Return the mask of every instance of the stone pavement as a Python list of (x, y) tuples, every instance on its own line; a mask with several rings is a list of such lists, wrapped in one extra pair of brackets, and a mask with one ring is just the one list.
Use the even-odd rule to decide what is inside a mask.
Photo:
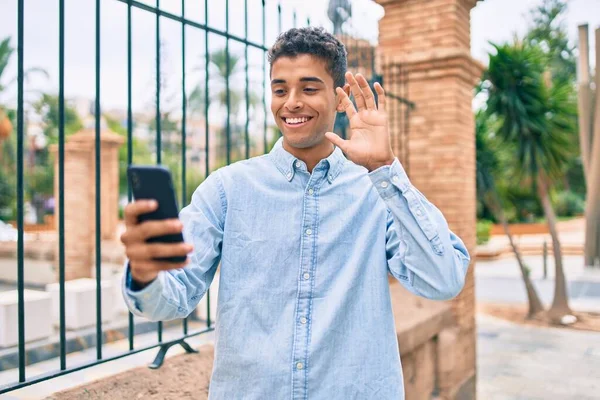
[[(512, 254), (510, 257), (506, 257), (494, 260), (477, 260), (476, 266), (476, 275), (482, 277), (492, 277), (521, 278), (521, 274), (515, 257)], [(600, 282), (600, 267), (584, 267), (584, 259), (582, 255), (563, 255), (563, 266), (568, 280), (583, 280)], [(530, 270), (530, 276), (535, 279), (538, 278), (543, 278), (543, 257), (540, 255), (528, 255), (523, 257), (524, 262)], [(547, 260), (547, 278), (551, 280), (554, 276), (554, 257), (549, 253)]]
[(478, 331), (477, 367), (478, 383), (478, 399), (491, 400), (548, 400), (591, 400), (600, 398), (600, 333), (579, 331), (557, 328), (547, 328), (519, 325), (479, 313), (477, 317)]
[[(476, 295), (478, 301), (504, 303), (526, 303), (527, 299), (522, 277), (516, 260), (513, 256), (491, 261), (478, 260), (475, 267)], [(587, 268), (583, 266), (583, 256), (564, 256), (563, 260), (571, 307), (576, 311), (585, 311), (600, 312), (600, 268)], [(554, 264), (553, 257), (548, 257), (547, 268), (547, 278), (544, 280), (543, 267), (543, 258), (539, 256), (524, 256), (524, 262), (531, 270), (530, 275), (537, 289), (542, 301), (548, 306), (551, 302), (553, 297), (554, 283)]]

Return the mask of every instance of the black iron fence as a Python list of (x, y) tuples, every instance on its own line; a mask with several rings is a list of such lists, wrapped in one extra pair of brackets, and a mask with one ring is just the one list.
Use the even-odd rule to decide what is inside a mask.
[[(159, 368), (168, 349), (174, 345), (180, 345), (188, 352), (195, 352), (185, 339), (213, 331), (213, 321), (210, 314), (210, 291), (207, 295), (206, 326), (191, 333), (188, 318), (182, 320), (181, 335), (171, 340), (163, 340), (163, 322), (156, 323), (157, 341), (151, 345), (135, 346), (135, 323), (133, 314), (129, 313), (127, 330), (128, 350), (116, 355), (107, 356), (102, 352), (107, 339), (102, 316), (102, 220), (101, 216), (102, 174), (101, 133), (102, 129), (101, 32), (102, 7), (109, 1), (124, 3), (127, 9), (127, 64), (122, 66), (127, 70), (126, 152), (126, 166), (134, 162), (134, 119), (132, 84), (134, 70), (133, 66), (132, 13), (141, 11), (150, 14), (155, 20), (153, 43), (155, 60), (153, 89), (155, 93), (153, 130), (154, 136), (152, 146), (156, 164), (164, 163), (165, 151), (178, 153), (180, 204), (185, 205), (189, 196), (187, 155), (188, 116), (191, 112), (190, 102), (192, 98), (186, 76), (190, 62), (186, 56), (186, 40), (190, 29), (203, 34), (204, 58), (202, 68), (204, 85), (194, 89), (199, 102), (204, 122), (204, 177), (214, 168), (215, 154), (211, 152), (211, 125), (218, 116), (210, 115), (211, 102), (220, 101), (223, 109), (223, 129), (218, 132), (223, 163), (228, 164), (236, 159), (252, 156), (250, 125), (252, 117), (262, 129), (262, 143), (255, 145), (266, 153), (273, 141), (269, 134), (267, 103), (267, 27), (276, 25), (279, 32), (284, 28), (282, 4), (266, 4), (265, 0), (243, 0), (243, 10), (231, 7), (230, 0), (223, 0), (225, 9), (225, 29), (218, 29), (210, 22), (210, 7), (221, 2), (204, 1), (204, 22), (186, 16), (186, 0), (181, 0), (180, 12), (166, 11), (158, 0), (151, 6), (147, 1), (121, 0), (95, 0), (95, 103), (93, 108), (95, 140), (95, 269), (96, 293), (95, 360), (77, 365), (67, 365), (67, 348), (65, 298), (65, 246), (77, 245), (65, 242), (65, 192), (69, 190), (65, 177), (65, 152), (66, 126), (65, 77), (65, 0), (58, 0), (58, 73), (57, 198), (56, 210), (59, 298), (59, 368), (45, 375), (29, 376), (25, 334), (25, 253), (24, 230), (26, 129), (24, 92), (25, 82), (24, 56), (27, 52), (24, 30), (25, 18), (25, 0), (17, 0), (17, 95), (16, 118), (16, 197), (18, 322), (18, 381), (0, 387), (0, 394), (153, 348), (160, 349), (150, 368)], [(349, 67), (371, 77), (371, 82), (382, 79), (385, 74), (394, 77), (386, 84), (389, 98), (398, 102), (391, 109), (391, 123), (395, 139), (405, 141), (408, 137), (408, 120), (412, 103), (406, 100), (408, 81), (401, 73), (385, 71), (389, 63), (377, 62), (376, 48), (361, 41), (353, 42), (349, 35), (341, 35), (349, 51)], [(181, 100), (180, 120), (175, 130), (169, 127), (161, 106), (164, 94), (161, 28), (166, 22), (180, 24), (181, 64), (181, 84), (178, 96)], [(262, 89), (259, 95), (250, 90), (250, 51), (261, 52), (261, 60), (256, 66)], [(224, 41), (219, 76), (214, 76), (209, 65), (215, 64), (209, 43), (214, 36)], [(232, 71), (241, 59), (243, 66), (243, 91), (233, 92), (231, 87)], [(230, 13), (244, 14), (244, 35), (234, 34), (230, 26)], [(249, 39), (249, 26), (260, 27), (262, 35), (259, 41)], [(182, 146), (169, 146), (164, 134), (172, 135), (175, 131)], [(225, 87), (214, 94), (208, 82), (219, 78)], [(345, 137), (347, 123), (341, 115), (335, 129)], [(249, 21), (249, 7), (260, 8), (260, 20)], [(300, 25), (295, 12), (289, 12), (292, 26)], [(245, 122), (242, 126), (231, 120), (240, 112)], [(243, 53), (232, 55), (231, 46), (243, 46)], [(407, 165), (408, 154), (402, 154), (403, 162)], [(126, 188), (128, 200), (132, 199), (130, 189)], [(271, 15), (266, 11), (272, 7)]]
[[(65, 242), (65, 219), (64, 194), (68, 187), (65, 180), (65, 0), (58, 0), (59, 36), (58, 66), (58, 196), (57, 203), (59, 308), (60, 320), (59, 325), (60, 365), (58, 370), (41, 376), (28, 376), (25, 343), (25, 321), (26, 315), (24, 293), (25, 286), (24, 217), (25, 122), (24, 117), (24, 56), (27, 50), (24, 33), (25, 0), (18, 0), (17, 22), (17, 109), (16, 132), (17, 143), (16, 178), (17, 206), (16, 215), (17, 231), (18, 351), (18, 382), (0, 386), (0, 394), (106, 362), (154, 348), (160, 348), (156, 358), (150, 367), (159, 368), (169, 347), (177, 344), (182, 345), (187, 352), (195, 351), (184, 341), (188, 338), (209, 332), (214, 329), (210, 313), (210, 293), (207, 293), (207, 328), (191, 333), (188, 328), (188, 318), (182, 320), (182, 335), (176, 339), (163, 341), (163, 322), (157, 322), (157, 340), (154, 344), (141, 347), (135, 347), (134, 316), (129, 312), (128, 325), (129, 350), (115, 356), (103, 357), (103, 349), (106, 339), (103, 329), (101, 280), (102, 276), (101, 204), (102, 184), (101, 180), (102, 160), (100, 141), (101, 133), (101, 25), (102, 5), (105, 1), (95, 0), (95, 194), (95, 218), (96, 234), (95, 238), (96, 318), (96, 360), (82, 365), (67, 365), (67, 346), (65, 316), (65, 246), (74, 244)], [(186, 191), (186, 128), (188, 95), (186, 91), (186, 29), (200, 30), (204, 35), (205, 58), (204, 63), (204, 78), (207, 83), (210, 79), (209, 40), (214, 35), (225, 39), (225, 69), (230, 72), (230, 43), (243, 44), (245, 60), (248, 60), (248, 49), (253, 48), (263, 52), (262, 72), (262, 88), (266, 87), (267, 72), (266, 63), (266, 25), (276, 23), (282, 29), (282, 6), (277, 7), (277, 16), (268, 22), (265, 1), (254, 1), (252, 6), (261, 8), (262, 20), (251, 22), (262, 27), (262, 42), (249, 40), (248, 0), (244, 0), (244, 36), (232, 34), (230, 30), (230, 11), (229, 0), (225, 0), (225, 30), (212, 27), (209, 17), (210, 1), (204, 0), (204, 22), (187, 18), (185, 0), (181, 0), (181, 13), (177, 14), (163, 10), (159, 0), (154, 5), (132, 0), (115, 0), (127, 5), (127, 165), (133, 162), (133, 141), (134, 121), (132, 105), (132, 11), (136, 9), (150, 13), (155, 16), (155, 124), (155, 160), (158, 165), (163, 162), (163, 133), (161, 128), (164, 123), (161, 107), (161, 22), (168, 20), (181, 24), (182, 79), (181, 84), (181, 180), (180, 184), (182, 205), (189, 195)], [(224, 73), (225, 85), (225, 162), (230, 163), (232, 159), (230, 73)], [(210, 86), (205, 84), (203, 93), (205, 132), (205, 175), (210, 174)], [(263, 152), (268, 150), (266, 93), (263, 89), (259, 107), (263, 112)], [(245, 116), (249, 115), (249, 65), (246, 61), (244, 67), (245, 83)], [(249, 122), (244, 125), (244, 156), (250, 157)], [(128, 199), (132, 198), (128, 188)]]

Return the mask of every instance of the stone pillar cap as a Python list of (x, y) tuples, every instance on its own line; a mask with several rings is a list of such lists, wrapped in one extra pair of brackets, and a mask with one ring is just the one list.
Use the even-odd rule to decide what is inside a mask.
[[(70, 143), (92, 142), (95, 141), (96, 133), (95, 128), (84, 128), (69, 137), (67, 141)], [(100, 132), (100, 141), (104, 143), (120, 145), (126, 140), (121, 136), (111, 131), (103, 128)]]

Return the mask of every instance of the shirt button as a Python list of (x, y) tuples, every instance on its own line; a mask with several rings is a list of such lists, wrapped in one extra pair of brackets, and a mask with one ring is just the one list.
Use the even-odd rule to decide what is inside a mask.
[(396, 175), (395, 176), (394, 175), (392, 179), (394, 182), (398, 182), (399, 180), (398, 176)]
[(306, 232), (307, 235), (311, 235), (312, 234), (312, 230), (311, 229), (307, 229)]
[(388, 186), (388, 182), (386, 181), (382, 181), (384, 182), (381, 182), (380, 186), (383, 188), (387, 188)]
[(313, 195), (314, 194), (314, 190), (312, 188), (308, 190), (309, 195)]
[(299, 168), (301, 167), (301, 163), (300, 161), (296, 161), (295, 166), (297, 167), (295, 168)]
[(288, 173), (287, 176), (288, 180), (289, 179), (292, 177), (292, 173)]
[(417, 209), (416, 214), (417, 212), (417, 215), (421, 216), (422, 214), (422, 213), (421, 209)]
[(309, 273), (304, 273), (303, 276), (304, 279), (307, 280), (311, 277), (310, 276)]
[(300, 321), (302, 324), (306, 324), (307, 322), (307, 318), (303, 317), (300, 319)]
[(296, 364), (296, 368), (299, 370), (302, 370), (303, 368), (303, 364), (299, 362)]

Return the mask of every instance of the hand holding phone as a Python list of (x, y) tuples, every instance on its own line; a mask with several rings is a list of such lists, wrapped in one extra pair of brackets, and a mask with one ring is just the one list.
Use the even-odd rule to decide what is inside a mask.
[(170, 173), (166, 168), (158, 166), (129, 166), (128, 171), (128, 177), (133, 193), (135, 201), (127, 205), (125, 209), (125, 218), (126, 230), (120, 238), (125, 246), (132, 276), (135, 281), (142, 284), (152, 282), (158, 275), (159, 271), (180, 268), (188, 263), (187, 255), (193, 250), (191, 245), (184, 243), (182, 234), (183, 226), (178, 217), (178, 207)]

